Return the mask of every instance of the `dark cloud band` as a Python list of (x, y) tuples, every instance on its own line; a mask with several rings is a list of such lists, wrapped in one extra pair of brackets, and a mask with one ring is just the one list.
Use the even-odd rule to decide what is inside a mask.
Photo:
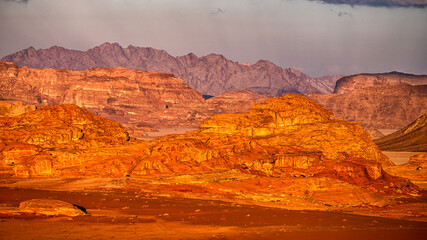
[(415, 7), (422, 8), (427, 7), (427, 0), (309, 0), (312, 1), (318, 1), (330, 4), (338, 4), (357, 5), (361, 5), (377, 7)]

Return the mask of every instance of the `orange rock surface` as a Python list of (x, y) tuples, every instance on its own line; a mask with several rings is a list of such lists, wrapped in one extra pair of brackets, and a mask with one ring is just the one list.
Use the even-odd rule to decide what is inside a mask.
[(16, 116), (25, 113), (29, 111), (33, 111), (37, 108), (33, 105), (28, 105), (25, 103), (21, 101), (7, 100), (0, 100), (0, 117), (5, 117)]
[[(298, 197), (309, 203), (337, 205), (358, 205), (367, 202), (374, 204), (386, 204), (388, 196), (417, 195), (420, 189), (407, 180), (389, 175), (382, 167), (393, 165), (371, 140), (359, 124), (330, 119), (332, 112), (324, 109), (315, 102), (300, 95), (287, 95), (280, 98), (269, 99), (266, 103), (255, 104), (252, 110), (246, 113), (216, 115), (210, 120), (203, 122), (200, 129), (186, 134), (165, 136), (149, 142), (133, 139), (129, 139), (123, 127), (117, 123), (97, 116), (74, 105), (61, 105), (44, 107), (20, 116), (1, 119), (2, 141), (0, 147), (1, 171), (4, 177), (8, 175), (26, 177), (40, 176), (51, 177), (122, 177), (127, 176), (135, 178), (160, 177), (157, 181), (181, 182), (194, 186), (205, 184), (207, 191), (220, 192), (225, 188), (228, 192), (256, 199), (262, 196), (272, 196), (277, 193), (279, 198)], [(349, 200), (349, 196), (355, 194), (360, 197)], [(250, 190), (238, 187), (246, 185)]]
[(86, 214), (84, 209), (73, 204), (58, 200), (48, 199), (31, 199), (33, 200), (28, 200), (20, 203), (19, 210), (21, 212), (33, 213), (47, 215), (54, 215), (59, 216), (57, 215), (74, 216), (84, 215)]
[(409, 161), (403, 165), (393, 166), (386, 167), (386, 171), (395, 176), (403, 177), (411, 180), (411, 181), (424, 189), (427, 189), (427, 153), (425, 154), (419, 154), (411, 157)]

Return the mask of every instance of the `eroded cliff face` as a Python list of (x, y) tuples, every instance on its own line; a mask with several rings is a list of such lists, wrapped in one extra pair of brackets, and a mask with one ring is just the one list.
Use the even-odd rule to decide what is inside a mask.
[(248, 89), (261, 94), (265, 93), (278, 96), (285, 92), (293, 92), (308, 93), (315, 92), (328, 93), (332, 92), (336, 81), (341, 76), (325, 76), (321, 78), (312, 78), (294, 68), (282, 68), (268, 61), (261, 60), (254, 64), (241, 64), (227, 59), (219, 54), (215, 54), (199, 57), (191, 53), (184, 56), (174, 57), (163, 50), (131, 46), (123, 49), (118, 43), (105, 43), (86, 51), (77, 51), (55, 46), (48, 49), (35, 50), (31, 47), (5, 57), (1, 60), (15, 63), (19, 66), (27, 66), (33, 68), (63, 68), (77, 70), (84, 70), (97, 67), (105, 67), (114, 68), (119, 66), (129, 68), (155, 72), (170, 73), (182, 79), (191, 87), (201, 93), (215, 96), (230, 91)]
[(427, 112), (427, 85), (420, 85), (414, 86), (406, 84), (398, 85), (383, 85), (357, 89), (350, 92), (339, 94), (312, 94), (306, 95), (311, 99), (315, 100), (322, 106), (335, 112), (333, 118), (360, 122), (364, 128), (387, 129), (399, 129), (406, 126), (419, 117)]
[(359, 74), (348, 76), (343, 77), (338, 80), (334, 89), (333, 93), (338, 94), (343, 94), (348, 93), (355, 90), (369, 87), (385, 85), (395, 85), (406, 84), (415, 86), (418, 85), (427, 85), (427, 75), (415, 75), (396, 72), (389, 72), (391, 73), (375, 74)]
[[(266, 194), (276, 194), (280, 192), (288, 197), (313, 203), (339, 205), (384, 204), (391, 200), (388, 196), (402, 196), (406, 194), (418, 195), (419, 189), (407, 180), (389, 175), (382, 167), (394, 165), (379, 150), (358, 123), (330, 119), (331, 112), (321, 107), (315, 102), (300, 95), (287, 95), (280, 98), (271, 99), (267, 102), (256, 104), (253, 109), (246, 113), (216, 115), (210, 120), (203, 122), (200, 129), (186, 134), (165, 136), (149, 142), (128, 138), (125, 129), (117, 123), (97, 116), (74, 105), (58, 105), (46, 107), (15, 117), (1, 118), (2, 141), (0, 145), (1, 175), (6, 176), (30, 177), (34, 176), (57, 177), (79, 177), (83, 176), (102, 177), (146, 177), (165, 176), (177, 178), (197, 178), (189, 184), (210, 184), (212, 192), (221, 191), (216, 188), (245, 185), (256, 187), (250, 192), (262, 192)], [(350, 198), (350, 194), (357, 194), (358, 198)], [(219, 183), (213, 179), (227, 179)]]
[[(0, 99), (10, 99), (19, 100), (35, 106), (43, 106), (55, 104), (74, 104), (84, 108), (96, 114), (119, 122), (128, 128), (131, 135), (136, 137), (145, 135), (143, 131), (158, 128), (198, 127), (201, 121), (208, 119), (212, 114), (240, 112), (248, 111), (253, 103), (265, 101), (270, 96), (255, 93), (247, 90), (231, 92), (205, 101), (202, 95), (188, 86), (180, 79), (168, 74), (156, 73), (120, 68), (97, 68), (84, 71), (77, 71), (61, 69), (33, 69), (25, 67), (21, 68), (12, 63), (0, 62)], [(24, 105), (18, 110), (17, 101), (13, 106), (8, 103), (4, 102), (0, 107), (1, 112), (11, 111), (12, 108), (21, 113), (25, 112)]]
[(201, 94), (192, 89), (181, 80), (172, 75), (119, 68), (112, 69), (98, 68), (79, 72), (70, 70), (58, 69), (39, 69), (21, 68), (6, 62), (0, 62), (0, 98), (20, 100), (38, 106), (43, 106), (55, 104), (75, 104), (85, 108), (98, 115), (112, 119), (131, 126), (141, 126), (150, 125), (167, 127), (168, 126), (195, 126), (208, 117), (204, 100)]

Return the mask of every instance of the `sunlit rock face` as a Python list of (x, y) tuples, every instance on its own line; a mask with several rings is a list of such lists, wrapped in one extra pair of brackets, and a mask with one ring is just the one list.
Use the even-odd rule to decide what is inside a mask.
[(271, 145), (296, 146), (315, 151), (320, 151), (327, 157), (333, 159), (339, 159), (341, 153), (347, 154), (368, 159), (374, 159), (387, 165), (391, 163), (378, 149), (363, 130), (359, 124), (337, 120), (330, 120), (330, 117), (333, 113), (321, 107), (315, 102), (306, 98), (301, 95), (287, 95), (280, 98), (274, 98), (270, 99), (265, 103), (255, 104), (251, 111), (247, 113), (237, 114), (223, 114), (213, 116), (211, 120), (208, 120), (202, 123), (200, 131), (206, 133), (217, 133), (233, 135), (240, 135), (256, 139), (256, 141), (266, 146)]
[[(51, 105), (14, 117), (6, 117), (0, 118), (0, 146), (1, 152), (0, 156), (4, 173), (9, 174), (13, 173), (18, 176), (61, 176), (61, 167), (67, 168), (76, 165), (80, 166), (83, 162), (90, 160), (89, 156), (82, 155), (81, 152), (97, 149), (98, 153), (94, 152), (94, 156), (105, 155), (109, 156), (98, 149), (120, 145), (129, 140), (129, 137), (125, 128), (118, 123), (95, 115), (86, 110), (73, 105)], [(107, 153), (113, 151), (107, 149)]]
[[(416, 192), (417, 188), (408, 181), (390, 176), (383, 170), (383, 166), (393, 166), (387, 157), (383, 155), (358, 123), (354, 123), (337, 120), (329, 120), (332, 112), (324, 109), (315, 102), (300, 95), (287, 95), (280, 98), (269, 99), (266, 103), (255, 104), (252, 110), (246, 113), (236, 114), (224, 114), (213, 116), (211, 120), (204, 121), (199, 130), (187, 134), (166, 136), (151, 142), (153, 146), (151, 154), (142, 160), (133, 170), (132, 175), (139, 176), (158, 174), (163, 175), (223, 171), (229, 169), (237, 169), (243, 173), (253, 174), (257, 176), (278, 177), (284, 179), (293, 179), (299, 181), (298, 177), (306, 179), (328, 179), (334, 184), (338, 181), (345, 182), (351, 185), (382, 192), (385, 185), (388, 193)], [(307, 187), (306, 182), (294, 191), (298, 192)], [(399, 189), (389, 186), (392, 181), (394, 185), (399, 183)]]
[(87, 145), (91, 142), (112, 142), (125, 141), (129, 139), (126, 130), (118, 123), (95, 115), (86, 110), (73, 105), (53, 105), (51, 106), (42, 107), (36, 111), (32, 111), (25, 114), (14, 117), (8, 117), (0, 118), (0, 139), (4, 142), (18, 142), (36, 145), (44, 148), (57, 147), (68, 144), (75, 143), (82, 138)]
[[(328, 189), (335, 191), (343, 187), (352, 191), (363, 188), (364, 197), (382, 199), (379, 194), (393, 195), (408, 194), (417, 194), (419, 189), (407, 180), (389, 175), (382, 167), (393, 165), (380, 151), (358, 124), (339, 120), (329, 120), (332, 112), (324, 109), (315, 102), (300, 95), (287, 95), (283, 97), (271, 99), (264, 103), (257, 103), (249, 112), (236, 114), (222, 114), (202, 123), (202, 127), (198, 130), (184, 134), (167, 136), (148, 142), (128, 138), (125, 129), (117, 123), (100, 117), (74, 105), (49, 106), (14, 117), (0, 118), (2, 140), (0, 146), (1, 174), (22, 177), (42, 176), (49, 177), (115, 177), (174, 176), (186, 174), (222, 173), (232, 170), (244, 175), (262, 178), (282, 179), (280, 188), (308, 198), (318, 193), (318, 199), (324, 199), (324, 192)], [(286, 181), (292, 185), (292, 190), (288, 189)], [(309, 195), (304, 193), (310, 191)]]
[(33, 105), (29, 105), (21, 101), (7, 100), (0, 100), (0, 117), (7, 117), (20, 115), (26, 113), (26, 112), (35, 110), (37, 108)]
[(57, 216), (63, 215), (64, 216), (78, 216), (87, 214), (85, 209), (70, 203), (58, 200), (50, 199), (33, 199), (25, 201), (20, 203), (19, 210), (21, 212), (40, 214), (44, 215)]
[(359, 89), (376, 86), (385, 85), (395, 85), (406, 84), (415, 86), (418, 85), (427, 85), (427, 75), (415, 75), (396, 72), (390, 72), (392, 73), (374, 74), (358, 74), (344, 77), (338, 80), (333, 93), (338, 94), (344, 94)]

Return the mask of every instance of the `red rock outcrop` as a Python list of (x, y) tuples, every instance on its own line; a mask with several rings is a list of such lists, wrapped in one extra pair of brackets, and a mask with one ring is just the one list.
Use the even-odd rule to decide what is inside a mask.
[(397, 72), (389, 72), (391, 73), (375, 74), (358, 74), (344, 77), (340, 78), (337, 82), (333, 93), (338, 94), (343, 94), (348, 93), (355, 90), (369, 87), (385, 85), (395, 85), (406, 84), (415, 86), (418, 85), (427, 85), (427, 75), (416, 75), (408, 74)]
[(86, 110), (73, 105), (53, 105), (40, 108), (36, 111), (32, 111), (25, 114), (14, 117), (8, 117), (0, 118), (0, 140), (3, 142), (18, 142), (36, 145), (44, 148), (61, 147), (67, 146), (72, 142), (75, 144), (82, 142), (82, 148), (91, 147), (87, 145), (92, 142), (97, 144), (106, 142), (109, 143), (115, 143), (130, 140), (125, 128), (118, 123), (92, 114)]
[(387, 129), (399, 129), (405, 127), (419, 117), (427, 112), (427, 85), (423, 85), (413, 86), (405, 84), (399, 85), (387, 85), (370, 87), (359, 89), (343, 94), (309, 94), (308, 97), (316, 101), (322, 106), (334, 112), (334, 118), (360, 122), (364, 128)]
[(20, 203), (19, 212), (33, 213), (54, 216), (64, 215), (67, 216), (79, 216), (87, 214), (83, 208), (73, 204), (58, 200), (48, 199), (31, 199), (33, 200), (28, 200)]
[[(255, 104), (251, 112), (236, 114), (222, 114), (213, 116), (211, 120), (204, 121), (199, 130), (185, 134), (166, 136), (152, 141), (152, 151), (132, 171), (131, 176), (188, 174), (216, 172), (223, 172), (230, 169), (237, 169), (244, 173), (264, 177), (275, 177), (291, 180), (301, 184), (297, 187), (293, 186), (293, 194), (303, 195), (304, 189), (311, 189), (314, 179), (321, 179), (337, 185), (341, 182), (373, 191), (390, 194), (415, 193), (417, 188), (409, 182), (403, 179), (393, 177), (384, 171), (382, 166), (393, 166), (386, 156), (382, 154), (359, 124), (337, 120), (329, 120), (331, 112), (322, 108), (316, 103), (300, 95), (287, 95), (281, 98), (270, 99), (265, 103)], [(367, 199), (374, 196), (366, 193)], [(318, 190), (312, 190), (323, 196)]]
[(36, 50), (32, 47), (1, 58), (5, 61), (13, 62), (19, 66), (27, 66), (33, 68), (63, 68), (77, 70), (84, 70), (97, 67), (123, 67), (154, 72), (170, 73), (182, 79), (190, 86), (203, 94), (215, 96), (228, 91), (248, 89), (260, 93), (266, 93), (279, 96), (283, 93), (290, 92), (310, 93), (315, 92), (328, 93), (332, 92), (335, 82), (340, 76), (327, 76), (320, 78), (311, 78), (296, 69), (279, 67), (269, 61), (261, 60), (254, 64), (242, 64), (226, 59), (223, 55), (215, 54), (199, 57), (191, 53), (185, 56), (173, 57), (163, 50), (131, 46), (123, 48), (117, 43), (106, 43), (85, 51), (77, 51), (55, 46), (48, 49)]
[(390, 151), (399, 151), (422, 152), (427, 152), (427, 113), (426, 113), (406, 127), (398, 131), (391, 134), (375, 140), (374, 141), (381, 150)]
[[(127, 138), (123, 128), (118, 124), (94, 115), (83, 109), (70, 105), (45, 107), (19, 116), (2, 119), (2, 131), (14, 131), (14, 134), (3, 140), (0, 146), (1, 173), (17, 176), (73, 177), (88, 176), (106, 177), (171, 176), (205, 174), (213, 173), (220, 177), (230, 171), (235, 172), (236, 179), (226, 180), (234, 184), (246, 184), (253, 181), (265, 181), (282, 182), (280, 186), (271, 189), (291, 193), (300, 198), (331, 204), (343, 204), (343, 195), (335, 200), (325, 200), (325, 190), (331, 195), (335, 191), (363, 192), (363, 199), (352, 200), (349, 205), (360, 204), (367, 199), (385, 200), (383, 196), (409, 194), (417, 194), (420, 190), (407, 180), (389, 175), (382, 167), (393, 165), (371, 140), (358, 123), (330, 119), (332, 112), (324, 109), (315, 102), (300, 95), (287, 95), (283, 97), (271, 99), (264, 103), (255, 104), (252, 110), (246, 113), (216, 115), (210, 120), (203, 122), (199, 130), (179, 135), (170, 135), (148, 142)], [(67, 137), (54, 133), (51, 128)], [(37, 136), (38, 141), (34, 141), (32, 136)], [(197, 181), (209, 181), (202, 178)]]
[[(2, 174), (25, 176), (63, 176), (61, 168), (69, 168), (76, 165), (80, 167), (82, 163), (101, 164), (104, 160), (118, 161), (110, 158), (119, 155), (120, 151), (114, 152), (114, 148), (122, 145), (130, 139), (125, 128), (118, 123), (95, 115), (86, 110), (73, 105), (56, 105), (43, 107), (35, 111), (31, 111), (19, 116), (0, 118), (0, 158), (2, 162)], [(92, 157), (101, 156), (98, 162), (91, 162)], [(101, 174), (115, 169), (110, 166), (109, 171), (104, 170)], [(103, 153), (102, 148), (112, 148)], [(123, 159), (127, 157), (117, 157)]]
[(96, 114), (133, 126), (141, 125), (174, 126), (189, 126), (198, 125), (200, 121), (208, 118), (205, 103), (201, 94), (193, 90), (181, 80), (171, 75), (159, 73), (150, 73), (142, 71), (121, 68), (109, 69), (98, 68), (80, 72), (76, 71), (60, 69), (37, 69), (21, 68), (6, 62), (0, 62), (0, 98), (20, 100), (38, 106), (57, 104), (75, 104), (85, 108)]

